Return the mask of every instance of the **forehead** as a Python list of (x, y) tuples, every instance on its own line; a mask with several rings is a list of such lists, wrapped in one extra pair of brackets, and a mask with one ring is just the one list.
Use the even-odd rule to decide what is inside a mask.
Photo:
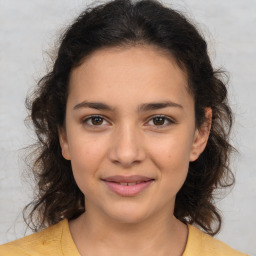
[[(81, 65), (89, 71), (95, 71), (107, 74), (111, 70), (113, 74), (115, 71), (110, 69), (118, 66), (123, 67), (134, 66), (134, 68), (142, 70), (149, 71), (150, 68), (160, 73), (160, 71), (165, 72), (165, 71), (170, 72), (170, 67), (181, 73), (184, 78), (187, 79), (187, 75), (178, 65), (173, 55), (169, 51), (159, 47), (152, 45), (138, 45), (134, 46), (122, 46), (102, 48), (95, 51), (83, 58), (80, 65), (72, 70), (71, 77), (78, 75)], [(122, 71), (128, 72), (128, 69)], [(151, 75), (148, 72), (147, 75)]]
[[(174, 58), (168, 52), (153, 46), (145, 45), (138, 45), (140, 46), (104, 48), (96, 51), (84, 59), (81, 65), (72, 70), (70, 82), (70, 95), (78, 98), (77, 100), (83, 101), (83, 97), (92, 97), (97, 96), (101, 100), (112, 99), (125, 96), (128, 97), (134, 97), (138, 96), (148, 101), (153, 100), (153, 96), (157, 100), (169, 96), (181, 100), (188, 94), (188, 88), (187, 75), (177, 64)], [(132, 95), (135, 91), (137, 95)]]

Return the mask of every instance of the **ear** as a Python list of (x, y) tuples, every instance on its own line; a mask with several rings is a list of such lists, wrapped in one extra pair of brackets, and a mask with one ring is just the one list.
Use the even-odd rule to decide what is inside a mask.
[(59, 140), (62, 151), (62, 155), (66, 160), (70, 160), (69, 146), (68, 143), (66, 132), (65, 128), (61, 127), (59, 127), (58, 130), (59, 136)]
[(190, 161), (192, 162), (196, 160), (197, 160), (200, 155), (204, 150), (207, 144), (211, 128), (212, 118), (212, 109), (210, 108), (206, 108), (205, 111), (205, 116), (206, 120), (205, 121), (201, 126), (197, 128), (195, 132), (194, 139), (190, 155)]

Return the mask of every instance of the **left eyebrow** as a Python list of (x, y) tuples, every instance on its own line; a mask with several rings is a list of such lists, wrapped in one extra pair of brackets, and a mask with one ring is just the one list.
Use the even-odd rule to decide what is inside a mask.
[[(163, 102), (145, 103), (140, 105), (137, 109), (137, 112), (144, 112), (161, 109), (169, 107), (173, 107), (183, 109), (183, 106), (177, 103), (170, 101), (165, 101)], [(90, 108), (100, 110), (111, 111), (115, 111), (115, 108), (104, 103), (100, 102), (92, 102), (84, 101), (74, 106), (73, 109), (74, 110), (82, 108)]]
[(173, 107), (183, 109), (183, 106), (177, 103), (175, 103), (171, 101), (166, 101), (164, 102), (147, 103), (146, 103), (139, 106), (137, 110), (139, 112), (143, 112), (155, 110), (161, 109), (169, 107)]

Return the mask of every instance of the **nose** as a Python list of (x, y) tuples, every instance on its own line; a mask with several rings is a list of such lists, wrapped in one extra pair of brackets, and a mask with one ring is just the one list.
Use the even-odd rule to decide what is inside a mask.
[(146, 155), (143, 145), (142, 139), (141, 135), (137, 129), (131, 125), (125, 125), (114, 130), (112, 138), (109, 153), (109, 157), (112, 162), (116, 164), (118, 164), (125, 168), (128, 168), (143, 161), (145, 159)]

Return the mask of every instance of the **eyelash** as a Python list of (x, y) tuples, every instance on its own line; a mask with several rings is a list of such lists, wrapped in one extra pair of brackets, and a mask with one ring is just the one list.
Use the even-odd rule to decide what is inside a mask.
[[(174, 120), (164, 115), (156, 115), (152, 117), (151, 118), (148, 122), (154, 119), (155, 118), (162, 118), (166, 121), (168, 121), (168, 124), (162, 125), (154, 125), (157, 129), (166, 128), (164, 127), (169, 126), (176, 123)], [(100, 115), (92, 115), (88, 117), (83, 120), (82, 121), (83, 124), (93, 127), (101, 127), (101, 125), (96, 125), (86, 123), (93, 118), (98, 118), (102, 119), (106, 121), (104, 117)]]

